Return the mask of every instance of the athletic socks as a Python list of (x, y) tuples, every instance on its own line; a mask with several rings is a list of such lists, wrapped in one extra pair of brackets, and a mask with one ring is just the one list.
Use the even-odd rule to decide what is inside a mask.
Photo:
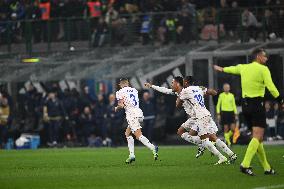
[(234, 154), (222, 140), (218, 139), (216, 141), (216, 146), (229, 156), (232, 156)]
[(192, 136), (188, 134), (190, 133), (186, 132), (182, 134), (181, 137), (182, 138), (188, 142), (192, 143), (199, 146), (202, 146), (202, 142), (199, 136)]
[(258, 149), (260, 144), (258, 140), (259, 139), (253, 138), (252, 138), (247, 148), (247, 150), (244, 158), (242, 163), (240, 164), (245, 168), (249, 168), (250, 166), (251, 161)]
[(212, 143), (213, 142), (210, 142), (208, 138), (204, 139), (202, 141), (204, 147), (206, 147), (206, 149), (207, 149), (220, 159), (224, 157), (217, 149)]
[(150, 142), (145, 136), (141, 135), (138, 140), (141, 142), (147, 147), (151, 150), (153, 151), (155, 148), (155, 146), (151, 143)]
[(262, 166), (263, 166), (264, 170), (265, 171), (269, 171), (271, 170), (271, 166), (269, 164), (267, 160), (265, 151), (263, 145), (263, 143), (260, 143), (257, 150), (257, 155)]
[(125, 137), (127, 138), (129, 153), (129, 157), (135, 157), (134, 150), (134, 140), (132, 136)]
[(228, 132), (224, 133), (224, 137), (226, 142), (230, 147), (231, 144), (231, 139), (229, 139), (233, 136), (233, 132), (231, 130)]

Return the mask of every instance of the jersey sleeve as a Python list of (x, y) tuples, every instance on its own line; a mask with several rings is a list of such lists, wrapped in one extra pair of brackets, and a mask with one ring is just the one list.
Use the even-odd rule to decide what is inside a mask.
[(152, 85), (152, 89), (153, 89), (161, 93), (166, 94), (174, 95), (176, 94), (172, 91), (173, 90), (165, 87), (163, 87)]
[(123, 99), (123, 95), (122, 95), (121, 91), (117, 91), (116, 94), (116, 98), (118, 101), (122, 99)]
[(272, 80), (270, 72), (268, 68), (266, 66), (263, 72), (263, 75), (264, 83), (267, 88), (275, 99), (276, 98), (279, 96), (279, 92), (275, 86)]
[(243, 65), (239, 64), (235, 66), (224, 67), (223, 71), (226, 73), (234, 74), (239, 75), (240, 75), (241, 70), (242, 66)]
[(183, 89), (180, 94), (179, 97), (181, 100), (184, 100), (188, 98), (187, 91), (186, 89)]

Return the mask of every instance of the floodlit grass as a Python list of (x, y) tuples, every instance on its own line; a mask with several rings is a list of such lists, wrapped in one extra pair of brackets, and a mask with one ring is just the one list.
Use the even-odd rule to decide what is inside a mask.
[(180, 189), (185, 188), (224, 189), (239, 188), (243, 189), (270, 186), (280, 188), (284, 188), (284, 146), (265, 146), (269, 160), (278, 173), (276, 176), (270, 176), (264, 175), (256, 155), (252, 165), (257, 176), (251, 177), (244, 175), (239, 172), (239, 165), (245, 153), (246, 146), (236, 146), (232, 149), (238, 154), (239, 158), (234, 165), (226, 165), (214, 166), (214, 164), (218, 160), (207, 152), (199, 159), (195, 159), (196, 147), (190, 146), (160, 147), (160, 160), (154, 162), (151, 152), (147, 148), (143, 147), (136, 148), (136, 162), (128, 166), (124, 162), (128, 155), (128, 150), (126, 147), (120, 148), (95, 148), (91, 149), (87, 148), (73, 149), (52, 149), (9, 151), (0, 151), (0, 189), (18, 188), (29, 189), (42, 189), (47, 188), (54, 189), (95, 188), (104, 189), (108, 188), (121, 189), (146, 189), (144, 188), (162, 189), (173, 188)]

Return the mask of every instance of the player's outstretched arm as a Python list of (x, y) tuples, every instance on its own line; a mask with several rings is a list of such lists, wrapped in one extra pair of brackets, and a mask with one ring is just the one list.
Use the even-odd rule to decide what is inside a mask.
[(148, 88), (152, 88), (152, 89), (164, 94), (167, 94), (174, 95), (176, 94), (172, 91), (173, 90), (165, 87), (156, 86), (149, 83), (145, 83), (144, 86)]
[(216, 65), (213, 66), (213, 67), (215, 71), (223, 72), (224, 71), (223, 67)]
[(210, 95), (213, 96), (217, 95), (217, 91), (213, 89), (207, 89), (206, 94), (206, 95)]

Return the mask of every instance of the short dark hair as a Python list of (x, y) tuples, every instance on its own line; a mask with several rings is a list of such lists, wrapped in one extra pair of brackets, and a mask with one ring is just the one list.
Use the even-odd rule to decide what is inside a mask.
[(186, 81), (191, 85), (194, 85), (195, 82), (193, 76), (187, 76), (183, 79)]
[(254, 60), (256, 59), (259, 53), (264, 52), (266, 51), (262, 48), (256, 48), (252, 51), (251, 55)]
[(174, 80), (182, 86), (183, 86), (183, 78), (181, 76), (177, 76), (173, 78), (175, 79)]

